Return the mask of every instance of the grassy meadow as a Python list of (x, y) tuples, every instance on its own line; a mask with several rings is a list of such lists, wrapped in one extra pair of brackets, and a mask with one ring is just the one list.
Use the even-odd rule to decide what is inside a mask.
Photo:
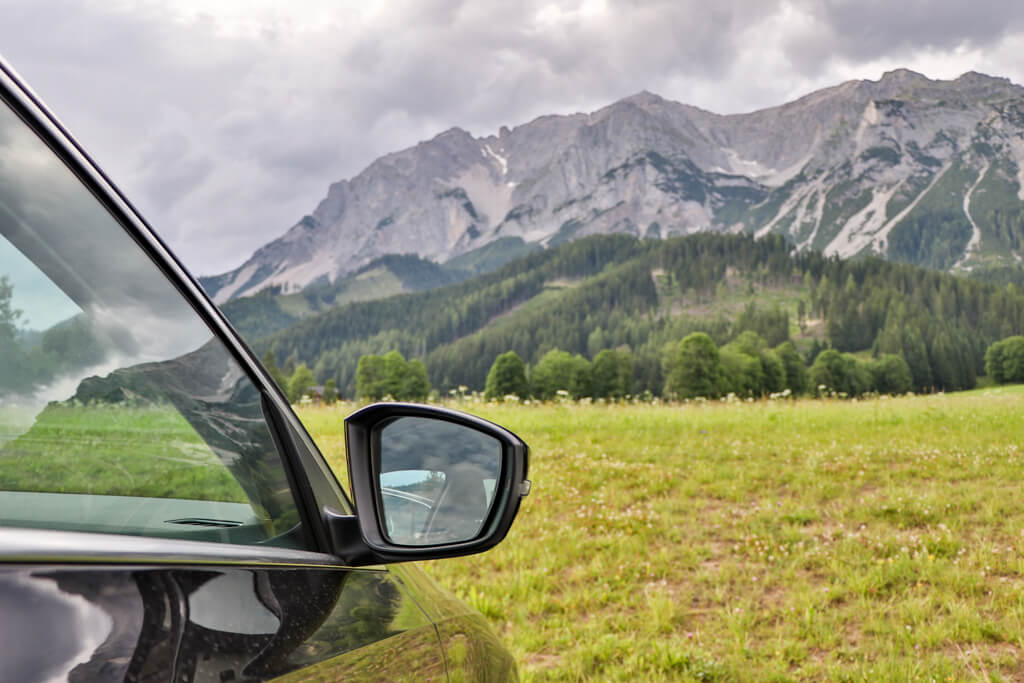
[(207, 443), (201, 438), (180, 413), (170, 406), (68, 405), (54, 403), (38, 414), (17, 415), (0, 411), (0, 491), (27, 491), (158, 497), (187, 497), (201, 500), (248, 502), (246, 493)]
[[(516, 656), (523, 680), (779, 680), (1024, 680), (1024, 386), (952, 394), (856, 401), (799, 400), (675, 405), (497, 405), (467, 400), (450, 404), (508, 426), (530, 444), (532, 489), (507, 540), (487, 554), (425, 564), (427, 571), (486, 615)], [(300, 407), (300, 415), (336, 468), (343, 465), (342, 419), (354, 405)]]

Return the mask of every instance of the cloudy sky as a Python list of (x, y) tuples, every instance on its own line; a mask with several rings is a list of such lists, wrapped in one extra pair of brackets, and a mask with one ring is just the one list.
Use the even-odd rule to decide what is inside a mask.
[(720, 113), (744, 112), (785, 102), (813, 90), (853, 78), (877, 79), (885, 70), (905, 66), (935, 78), (952, 78), (972, 69), (1024, 83), (1024, 4), (1017, 0), (927, 1), (855, 0), (518, 0), (389, 0), (385, 2), (327, 0), (0, 0), (0, 52), (50, 105), (197, 275), (232, 269), (315, 207), (330, 183), (356, 174), (374, 159), (458, 125), (480, 136), (550, 113), (588, 112), (643, 89)]

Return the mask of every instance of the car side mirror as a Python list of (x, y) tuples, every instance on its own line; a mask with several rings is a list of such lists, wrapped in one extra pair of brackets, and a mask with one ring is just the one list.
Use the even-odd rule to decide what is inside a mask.
[(335, 550), (349, 564), (368, 564), (442, 558), (477, 553), (494, 546), (506, 536), (518, 510), (521, 498), (529, 492), (530, 483), (527, 479), (528, 449), (524, 442), (506, 429), (475, 416), (438, 407), (413, 404), (383, 403), (368, 406), (349, 416), (345, 422), (346, 451), (356, 511), (355, 518), (327, 513)]

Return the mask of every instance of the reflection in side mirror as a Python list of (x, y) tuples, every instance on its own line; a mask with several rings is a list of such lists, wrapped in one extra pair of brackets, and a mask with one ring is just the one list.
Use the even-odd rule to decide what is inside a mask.
[(464, 425), (425, 417), (405, 416), (388, 421), (379, 431), (378, 493), (387, 540), (398, 545), (429, 546), (466, 542), (479, 536), (494, 504), (495, 483), (501, 478), (502, 444), (498, 439)]

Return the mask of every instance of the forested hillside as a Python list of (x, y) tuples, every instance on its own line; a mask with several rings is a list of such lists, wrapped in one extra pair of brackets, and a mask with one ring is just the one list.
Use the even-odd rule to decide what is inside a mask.
[(531, 365), (553, 348), (593, 358), (603, 349), (626, 348), (633, 354), (633, 392), (660, 395), (665, 386), (664, 355), (690, 332), (704, 331), (720, 346), (747, 330), (760, 334), (770, 346), (792, 338), (809, 363), (821, 349), (900, 355), (908, 362), (917, 390), (971, 388), (984, 369), (984, 352), (990, 343), (1024, 331), (1024, 298), (1015, 285), (997, 285), (869, 258), (845, 261), (812, 252), (794, 254), (783, 237), (704, 234), (666, 240), (639, 240), (624, 236), (595, 236), (518, 259), (493, 272), (438, 289), (334, 307), (254, 343), (259, 353), (272, 351), (278, 363), (307, 363), (320, 383), (333, 378), (343, 395), (352, 396), (359, 357), (396, 350), (406, 357), (423, 359), (433, 387), (444, 392), (459, 385), (480, 390), (497, 355), (512, 350)]

